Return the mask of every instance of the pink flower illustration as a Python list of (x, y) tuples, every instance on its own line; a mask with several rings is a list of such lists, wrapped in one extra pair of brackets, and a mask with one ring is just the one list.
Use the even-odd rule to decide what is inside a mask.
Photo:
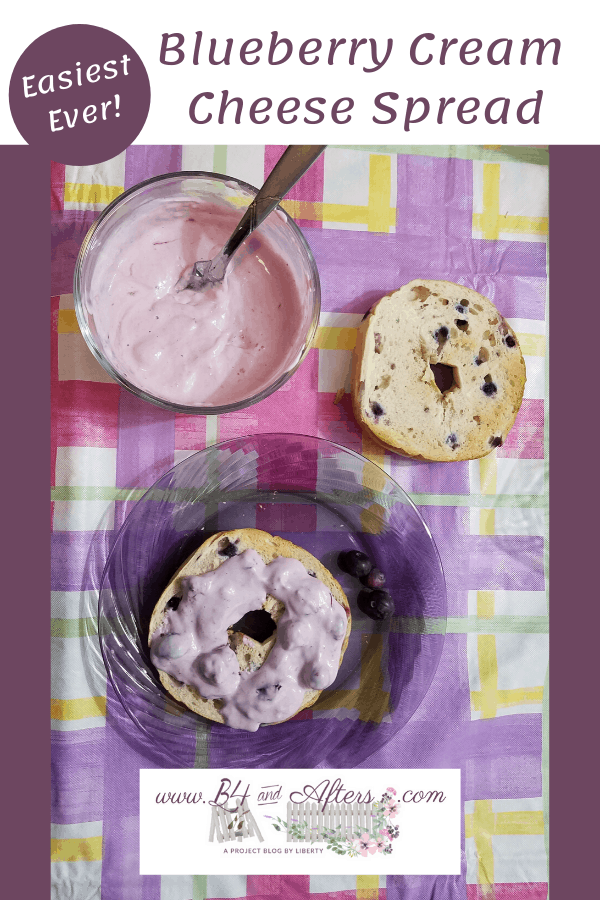
[(381, 831), (380, 833), (380, 837), (376, 839), (375, 843), (376, 845), (377, 852), (382, 852), (385, 848), (387, 845), (386, 841), (382, 835)]
[(395, 802), (388, 802), (384, 810), (384, 815), (389, 818), (395, 818), (398, 813), (398, 804)]
[(389, 832), (387, 828), (381, 828), (379, 832), (380, 836), (383, 836), (381, 837), (385, 838), (390, 836)]
[(355, 848), (363, 857), (367, 857), (367, 853), (374, 854), (377, 850), (377, 845), (375, 841), (373, 841), (368, 833), (365, 833), (357, 839), (354, 843)]
[(388, 792), (394, 796), (395, 796), (397, 792), (396, 791), (393, 787), (389, 787), (385, 789)]

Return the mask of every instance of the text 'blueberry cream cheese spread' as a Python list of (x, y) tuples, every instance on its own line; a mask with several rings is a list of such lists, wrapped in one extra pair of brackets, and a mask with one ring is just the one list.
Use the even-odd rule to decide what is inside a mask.
[[(150, 627), (150, 656), (169, 692), (198, 712), (234, 728), (255, 732), (261, 724), (282, 722), (316, 700), (320, 692), (335, 681), (350, 629), (348, 603), (338, 583), (314, 557), (291, 543), (251, 528), (210, 539), (175, 577), (157, 605)], [(269, 602), (276, 605), (276, 631), (265, 653), (259, 643), (245, 634), (233, 633), (231, 627), (250, 612), (269, 608)], [(217, 567), (199, 574), (188, 574), (200, 561), (200, 569), (217, 563)], [(276, 555), (281, 550), (289, 555)], [(295, 550), (302, 560), (292, 555)]]

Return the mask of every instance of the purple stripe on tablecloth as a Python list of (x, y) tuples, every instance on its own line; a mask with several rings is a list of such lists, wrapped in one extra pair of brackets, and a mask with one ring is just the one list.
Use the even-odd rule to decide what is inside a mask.
[(473, 721), (459, 731), (454, 745), (458, 755), (466, 760), (466, 772), (465, 799), (495, 798), (504, 799), (541, 796), (542, 790), (541, 756), (542, 744), (542, 714), (517, 714)]
[(409, 493), (450, 494), (458, 494), (469, 495), (470, 491), (469, 472), (469, 462), (460, 462), (449, 465), (445, 463), (423, 462), (398, 456), (390, 455), (391, 476)]
[(470, 528), (469, 521), (469, 508), (456, 506), (435, 506), (418, 506), (419, 512), (430, 529), (437, 545), (439, 540), (442, 544), (452, 544), (456, 541), (468, 537)]
[(431, 530), (441, 558), (448, 588), (454, 590), (543, 590), (545, 586), (543, 559), (543, 536), (505, 535), (487, 536), (467, 535), (464, 528), (457, 527), (462, 515), (469, 512), (463, 508), (421, 507), (420, 511)]
[(429, 768), (460, 767), (462, 762), (452, 750), (455, 734), (459, 734), (470, 720), (470, 699), (466, 655), (466, 635), (446, 635), (444, 646), (434, 678), (422, 702), (407, 724), (390, 742), (371, 755), (360, 764), (359, 768)]
[(468, 589), (456, 590), (447, 590), (447, 613), (449, 617), (466, 616), (468, 615)]
[(504, 315), (543, 320), (545, 300), (541, 285), (545, 284), (546, 244), (499, 241), (489, 248), (490, 242), (474, 240), (467, 242), (448, 237), (442, 248), (438, 237), (396, 235), (375, 235), (364, 232), (304, 229), (304, 234), (313, 252), (320, 273), (322, 293), (322, 307), (324, 311), (363, 313), (377, 300), (415, 278), (443, 279), (463, 284), (485, 293), (492, 293), (489, 275), (499, 280), (503, 291), (497, 291), (499, 304)]
[(468, 160), (423, 157), (397, 156), (397, 210), (396, 233), (400, 235), (431, 236), (447, 235), (462, 241), (471, 239), (472, 219), (472, 163)]
[(529, 318), (535, 320), (544, 321), (546, 313), (546, 290), (547, 280), (545, 275), (525, 273), (521, 275), (510, 275), (498, 274), (476, 276), (474, 283), (474, 288), (491, 300), (505, 317)]
[(73, 210), (51, 212), (51, 294), (71, 293), (73, 289), (73, 276), (77, 257), (82, 242), (88, 230), (100, 214), (96, 211), (74, 211)]
[(67, 591), (88, 590), (96, 589), (99, 584), (98, 576), (106, 559), (112, 539), (112, 532), (83, 532), (53, 532), (51, 536), (51, 589)]
[[(461, 768), (461, 787), (464, 797), (465, 783), (464, 746), (460, 738), (470, 726), (470, 698), (466, 657), (466, 635), (447, 635), (439, 665), (427, 694), (412, 718), (397, 736), (361, 764), (360, 768)], [(464, 900), (466, 893), (465, 875), (466, 863), (463, 849), (461, 853), (461, 875), (449, 876), (387, 876), (387, 900)], [(461, 847), (464, 847), (464, 819), (461, 819)], [(456, 752), (457, 745), (461, 747), (463, 757)]]
[(124, 185), (126, 190), (139, 182), (158, 175), (181, 170), (182, 160), (182, 146), (169, 146), (132, 145), (126, 150), (125, 173), (125, 180)]
[(166, 471), (174, 465), (174, 442), (175, 414), (159, 408), (138, 398), (126, 391), (121, 392), (119, 407), (119, 433), (117, 447), (116, 483), (118, 488), (137, 487), (149, 487)]
[(101, 820), (103, 815), (104, 769), (105, 728), (96, 728), (70, 732), (51, 732), (51, 821), (55, 824), (68, 824)]
[(399, 264), (396, 239), (395, 235), (370, 234), (362, 232), (310, 229), (304, 229), (303, 233), (313, 252), (320, 274), (323, 310), (333, 310), (337, 312), (363, 312), (386, 293), (394, 290), (400, 285)]
[(387, 889), (386, 900), (465, 900), (466, 894), (466, 880), (464, 875), (430, 876), (401, 875), (388, 876), (386, 881)]
[(147, 740), (126, 715), (109, 684), (107, 695), (107, 717), (104, 762), (107, 775), (104, 795), (102, 891), (103, 900), (160, 900), (160, 876), (140, 876), (139, 867), (139, 769), (156, 767), (143, 752), (142, 743)]
[(471, 243), (473, 255), (473, 271), (481, 273), (524, 276), (546, 277), (546, 243), (539, 241), (517, 241), (474, 239)]

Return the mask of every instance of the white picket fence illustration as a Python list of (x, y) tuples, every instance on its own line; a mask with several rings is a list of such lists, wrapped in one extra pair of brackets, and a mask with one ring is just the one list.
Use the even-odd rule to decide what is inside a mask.
[[(336, 836), (342, 839), (357, 837), (370, 830), (373, 812), (373, 803), (337, 804), (327, 804), (324, 809), (320, 804), (305, 802), (300, 804), (288, 802), (287, 807), (287, 840), (294, 842), (322, 842), (328, 839), (326, 831), (330, 829), (336, 830)], [(290, 832), (291, 826), (296, 826), (296, 830), (304, 837), (293, 836)]]
[(219, 842), (236, 841), (241, 842), (244, 838), (256, 836), (263, 842), (263, 837), (253, 816), (248, 807), (246, 799), (241, 806), (228, 809), (218, 806), (213, 806), (210, 826), (209, 841), (213, 842), (215, 838)]

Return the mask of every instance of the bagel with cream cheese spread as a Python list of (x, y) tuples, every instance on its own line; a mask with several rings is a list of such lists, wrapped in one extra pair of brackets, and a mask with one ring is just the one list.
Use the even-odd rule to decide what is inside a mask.
[(202, 717), (237, 728), (254, 731), (261, 725), (284, 721), (315, 702), (322, 691), (334, 681), (349, 639), (351, 624), (349, 603), (340, 585), (317, 559), (301, 547), (257, 529), (248, 528), (218, 533), (205, 541), (180, 568), (163, 591), (151, 617), (148, 639), (151, 659), (167, 692)]

